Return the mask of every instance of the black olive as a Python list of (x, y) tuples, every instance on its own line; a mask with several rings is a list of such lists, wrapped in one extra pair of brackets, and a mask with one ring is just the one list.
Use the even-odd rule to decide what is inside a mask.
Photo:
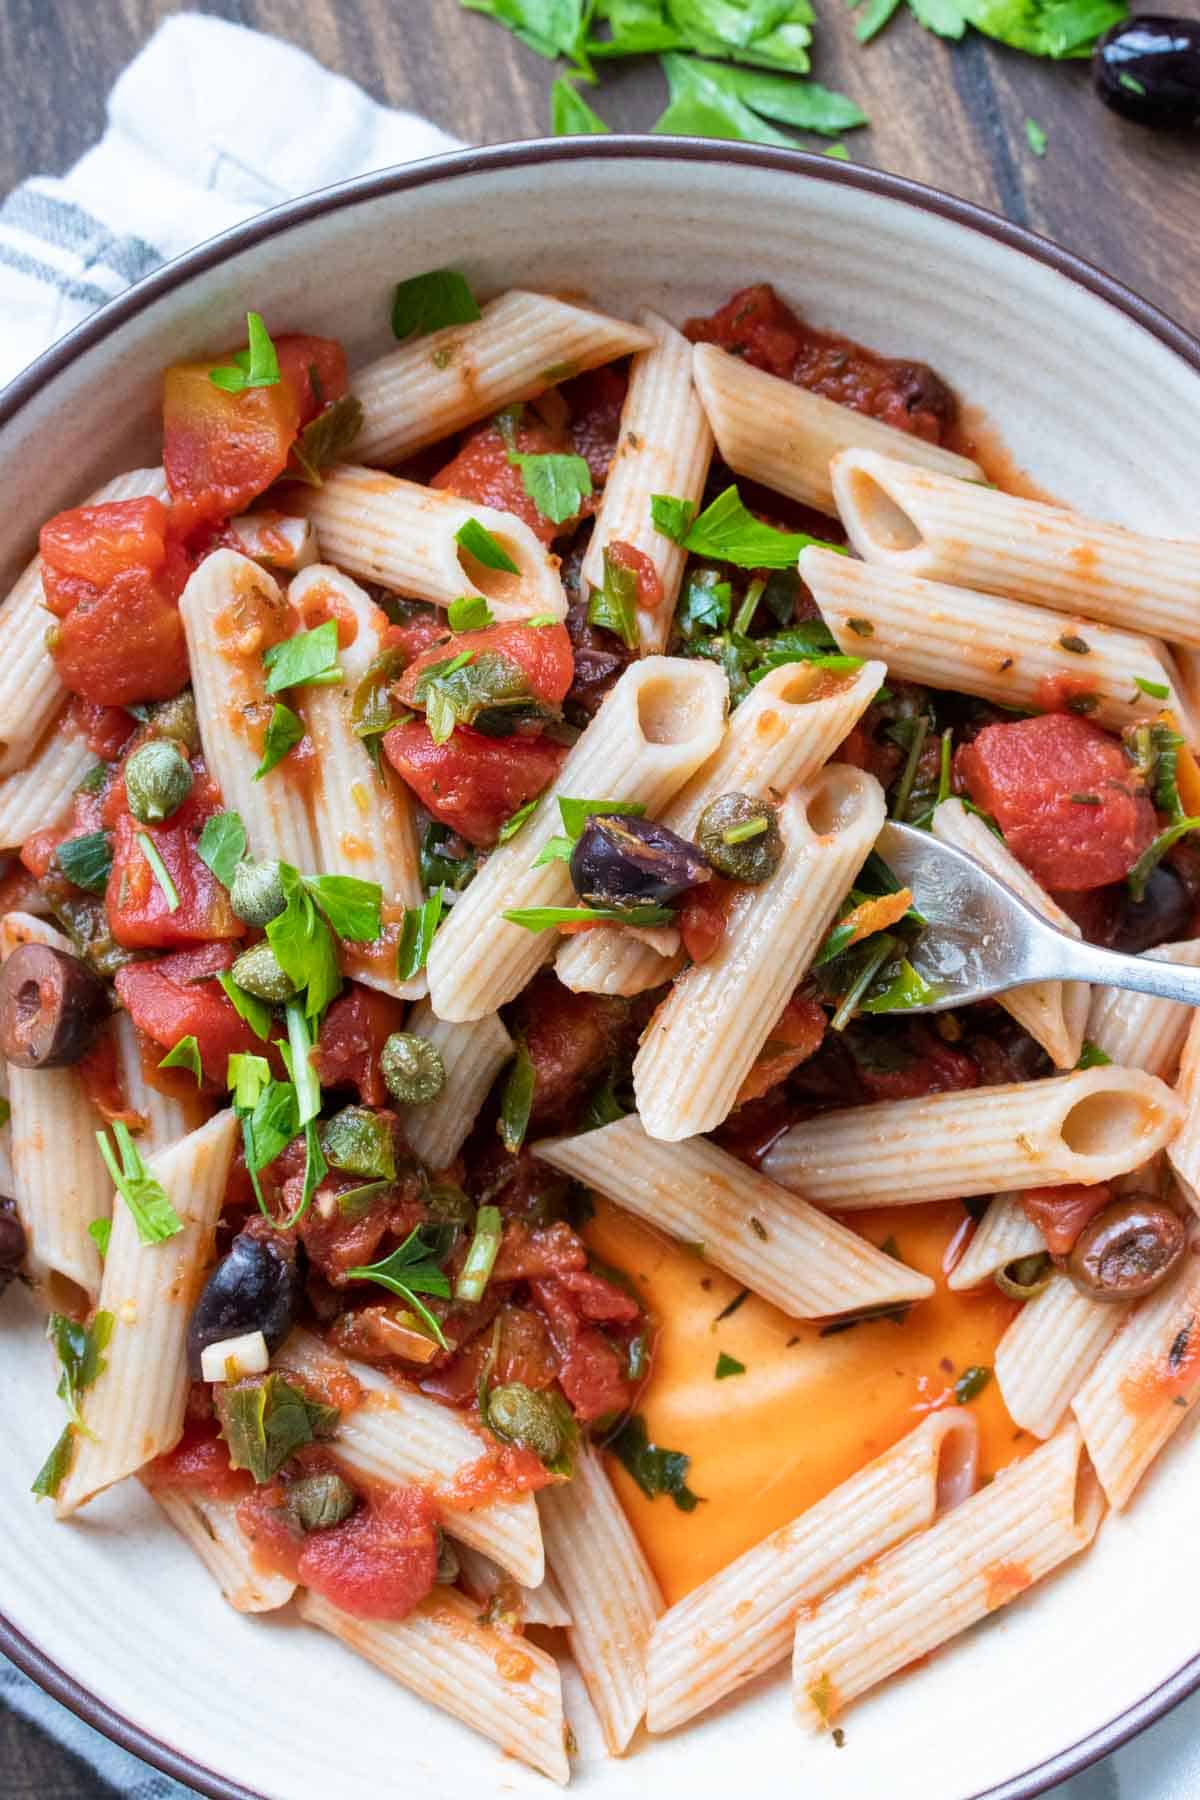
[(1118, 23), (1101, 40), (1094, 57), (1095, 84), (1104, 103), (1124, 117), (1148, 126), (1185, 127), (1200, 121), (1200, 19), (1141, 14)]
[(954, 393), (934, 370), (924, 363), (902, 361), (892, 365), (892, 377), (895, 390), (908, 414), (929, 413), (937, 420), (942, 430), (946, 431), (954, 424), (957, 416), (958, 404)]
[(26, 1253), (26, 1236), (16, 1210), (15, 1200), (7, 1196), (0, 1196), (0, 1295), (18, 1274)]
[(1142, 1297), (1158, 1287), (1185, 1252), (1186, 1234), (1182, 1221), (1172, 1209), (1149, 1195), (1134, 1193), (1105, 1207), (1084, 1226), (1068, 1259), (1067, 1271), (1078, 1290), (1096, 1300), (1124, 1301)]
[(280, 1348), (290, 1331), (297, 1302), (304, 1283), (296, 1241), (280, 1236), (266, 1239), (245, 1230), (236, 1237), (228, 1253), (213, 1270), (192, 1313), (187, 1334), (188, 1361), (194, 1377), (200, 1377), (202, 1352), (208, 1345), (258, 1330), (263, 1333), (269, 1352)]
[(59, 1067), (79, 1062), (92, 1044), (102, 1020), (110, 1014), (107, 987), (86, 963), (72, 954), (44, 945), (27, 943), (14, 950), (0, 972), (0, 1052), (9, 1062), (23, 1068)]
[(661, 825), (633, 816), (593, 816), (588, 820), (575, 845), (570, 860), (571, 878), (577, 893), (589, 904), (615, 906), (669, 901), (687, 889), (711, 878), (710, 867), (699, 847)]
[(1135, 902), (1125, 890), (1121, 895), (1113, 947), (1123, 953), (1138, 954), (1164, 943), (1190, 936), (1193, 902), (1183, 881), (1169, 864), (1160, 863), (1152, 872), (1147, 882), (1143, 899)]

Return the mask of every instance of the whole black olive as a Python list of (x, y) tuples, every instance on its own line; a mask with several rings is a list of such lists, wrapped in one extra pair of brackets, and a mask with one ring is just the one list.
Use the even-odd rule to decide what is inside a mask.
[(25, 1233), (17, 1213), (15, 1202), (10, 1196), (0, 1196), (0, 1295), (18, 1274), (26, 1253), (27, 1246)]
[(1077, 1288), (1089, 1298), (1106, 1301), (1124, 1301), (1142, 1297), (1158, 1287), (1185, 1252), (1186, 1230), (1178, 1215), (1151, 1195), (1134, 1193), (1105, 1207), (1084, 1226), (1068, 1259), (1067, 1271)]
[(296, 1305), (303, 1286), (303, 1275), (296, 1241), (280, 1236), (267, 1239), (245, 1230), (236, 1237), (228, 1253), (213, 1270), (195, 1306), (188, 1326), (187, 1345), (189, 1363), (193, 1377), (200, 1377), (202, 1351), (211, 1344), (259, 1330), (272, 1353), (282, 1345), (291, 1328)]
[(1143, 900), (1134, 901), (1126, 890), (1121, 897), (1113, 947), (1121, 952), (1137, 954), (1167, 942), (1191, 936), (1193, 903), (1186, 886), (1174, 869), (1165, 863), (1159, 863), (1147, 880)]
[(0, 972), (0, 1053), (15, 1066), (34, 1069), (65, 1066), (79, 1062), (91, 1046), (100, 1025), (110, 1012), (106, 986), (83, 959), (46, 945), (27, 943), (14, 950)]
[(616, 906), (670, 901), (688, 888), (709, 880), (712, 873), (700, 848), (661, 825), (635, 816), (593, 816), (587, 820), (570, 857), (571, 878), (577, 893), (589, 904)]
[(1097, 91), (1108, 106), (1130, 120), (1150, 126), (1177, 127), (1193, 125), (1200, 117), (1200, 19), (1140, 14), (1115, 25), (1100, 42), (1095, 53), (1094, 68)]

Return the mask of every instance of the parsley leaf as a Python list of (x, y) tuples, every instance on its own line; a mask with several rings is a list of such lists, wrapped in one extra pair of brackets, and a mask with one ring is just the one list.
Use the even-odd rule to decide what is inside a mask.
[(276, 1372), (249, 1381), (216, 1385), (213, 1397), (221, 1434), (227, 1443), (231, 1467), (248, 1470), (259, 1486), (271, 1480), (298, 1449), (334, 1431), (340, 1416), (337, 1408), (313, 1401)]
[(112, 867), (111, 839), (105, 831), (98, 831), (63, 840), (57, 847), (55, 855), (63, 876), (74, 885), (93, 894), (104, 894)]
[(437, 1319), (416, 1296), (420, 1293), (446, 1298), (451, 1296), (451, 1282), (434, 1258), (433, 1247), (425, 1238), (426, 1227), (416, 1227), (391, 1255), (373, 1265), (353, 1267), (346, 1271), (346, 1280), (365, 1280), (377, 1283), (404, 1300), (421, 1318), (443, 1349), (448, 1347)]
[(333, 685), (343, 680), (343, 673), (338, 665), (338, 632), (336, 620), (330, 619), (312, 629), (299, 633), (268, 648), (262, 658), (267, 674), (265, 689), (269, 694), (276, 694), (293, 687)]
[(644, 817), (646, 810), (645, 803), (601, 799), (593, 800), (560, 796), (558, 804), (565, 832), (573, 841), (580, 836), (588, 820), (594, 816), (623, 816)]
[(480, 309), (465, 278), (455, 270), (437, 269), (409, 279), (397, 285), (394, 293), (391, 318), (393, 334), (399, 341), (426, 335), (452, 325), (471, 323), (481, 318)]
[(506, 842), (518, 833), (537, 807), (540, 797), (535, 797), (520, 807), (501, 824), (498, 834), (498, 843)]
[(286, 904), (283, 912), (269, 922), (266, 928), (267, 939), (280, 965), (298, 989), (305, 990), (305, 1011), (309, 1017), (320, 1015), (340, 990), (341, 980), (334, 943), (329, 927), (320, 915), (307, 883), (291, 865), (280, 864), (280, 877)]
[(553, 135), (587, 135), (608, 133), (610, 128), (578, 93), (574, 83), (566, 77), (558, 77), (551, 88), (551, 129)]
[(1034, 155), (1040, 158), (1045, 156), (1048, 145), (1048, 136), (1043, 127), (1031, 117), (1026, 117), (1024, 124), (1025, 135), (1030, 148)]
[(265, 734), (262, 760), (253, 778), (259, 781), (275, 768), (304, 737), (305, 728), (299, 717), (285, 705), (276, 703)]
[(651, 517), (654, 528), (675, 542), (682, 544), (696, 515), (697, 507), (690, 501), (668, 495), (652, 495), (651, 500)]
[(720, 1380), (741, 1374), (746, 1372), (746, 1365), (724, 1352), (719, 1352), (714, 1373), (714, 1379)]
[(144, 1162), (125, 1124), (118, 1120), (111, 1127), (122, 1161), (118, 1164), (106, 1131), (97, 1131), (95, 1135), (104, 1162), (133, 1219), (140, 1241), (147, 1245), (162, 1242), (183, 1230), (183, 1224), (161, 1184)]
[(171, 876), (151, 836), (145, 830), (135, 833), (137, 842), (166, 901), (168, 912), (173, 913), (179, 909), (181, 903), (179, 895)]
[(451, 602), (447, 610), (447, 619), (452, 631), (464, 632), (488, 628), (495, 622), (486, 598), (480, 594), (463, 596)]
[(107, 1256), (109, 1245), (111, 1239), (112, 1223), (110, 1218), (98, 1218), (91, 1221), (87, 1228), (88, 1235), (95, 1244), (102, 1260)]
[(84, 1325), (57, 1313), (50, 1313), (47, 1322), (47, 1335), (55, 1349), (61, 1370), (56, 1394), (65, 1404), (72, 1423), (81, 1427), (80, 1397), (107, 1367), (103, 1354), (111, 1339), (115, 1316), (110, 1312), (96, 1312), (89, 1326)]
[(287, 472), (288, 478), (313, 486), (323, 486), (321, 471), (342, 459), (355, 441), (362, 427), (363, 413), (361, 402), (352, 394), (345, 394), (325, 408), (301, 430), (291, 449), (291, 459)]
[(591, 75), (585, 39), (592, 8), (589, 0), (461, 0), (466, 9), (486, 14), (505, 26), (530, 48), (550, 61), (560, 56), (568, 59), (585, 75)]
[(74, 1425), (67, 1423), (31, 1486), (31, 1492), (39, 1498), (56, 1497), (62, 1482), (70, 1470), (74, 1455), (76, 1431)]
[(663, 507), (654, 518), (655, 525), (693, 554), (710, 557), (742, 567), (784, 569), (794, 564), (801, 550), (811, 545), (844, 553), (842, 547), (826, 543), (805, 533), (788, 533), (761, 522), (743, 505), (735, 485), (731, 485), (693, 522), (682, 538), (667, 528), (668, 523), (678, 525)]
[(372, 942), (380, 936), (382, 928), (381, 912), (382, 890), (380, 884), (342, 875), (300, 876), (303, 887), (315, 900), (333, 931), (341, 938), (355, 942)]
[(203, 1072), (198, 1040), (193, 1033), (181, 1038), (158, 1063), (158, 1069), (181, 1068), (188, 1070), (194, 1075), (198, 1088), (203, 1082)]
[(233, 366), (217, 366), (209, 371), (210, 383), (232, 395), (256, 388), (279, 384), (281, 377), (278, 357), (261, 315), (249, 311), (246, 315), (248, 348), (234, 353)]
[(425, 967), (429, 952), (444, 909), (444, 896), (440, 888), (418, 907), (406, 907), (397, 953), (397, 979), (402, 982), (412, 979)]
[(216, 977), (235, 1011), (250, 1027), (257, 1037), (265, 1041), (269, 1038), (273, 1024), (273, 1012), (269, 1003), (237, 987), (228, 971), (221, 971)]
[(470, 518), (455, 532), (455, 539), (461, 548), (488, 569), (518, 575), (520, 571), (517, 565), (494, 536), (475, 518)]
[(830, 137), (867, 124), (867, 116), (854, 101), (815, 82), (803, 81), (787, 76), (667, 54), (661, 59), (668, 81), (670, 104), (652, 128), (656, 132), (760, 142), (795, 148), (795, 139), (766, 123), (767, 119)]
[(638, 584), (636, 571), (617, 561), (607, 546), (603, 553), (603, 586), (592, 593), (587, 612), (588, 623), (613, 631), (631, 649), (637, 649), (640, 642), (637, 600)]
[(1169, 699), (1170, 691), (1167, 684), (1152, 681), (1142, 677), (1134, 676), (1134, 686), (1137, 691), (1149, 697), (1159, 700)]
[(681, 1511), (692, 1512), (699, 1503), (699, 1497), (685, 1485), (691, 1460), (685, 1453), (661, 1448), (650, 1442), (645, 1422), (641, 1415), (635, 1414), (626, 1419), (614, 1436), (608, 1439), (606, 1446), (616, 1456), (643, 1492), (650, 1498), (668, 1494)]
[(1075, 1070), (1086, 1070), (1091, 1068), (1110, 1065), (1112, 1060), (1106, 1052), (1089, 1039), (1084, 1039), (1079, 1058), (1075, 1066)]
[(508, 457), (509, 462), (520, 470), (525, 491), (542, 516), (554, 523), (561, 524), (574, 517), (580, 510), (583, 501), (593, 490), (589, 466), (582, 457), (572, 454), (536, 454), (511, 451)]
[(197, 847), (199, 857), (223, 886), (230, 887), (238, 865), (246, 855), (247, 839), (243, 821), (237, 812), (223, 812), (206, 819)]
[(509, 1067), (502, 1094), (497, 1131), (505, 1149), (513, 1156), (519, 1151), (524, 1140), (531, 1114), (536, 1082), (536, 1071), (526, 1043), (518, 1039), (515, 1056)]

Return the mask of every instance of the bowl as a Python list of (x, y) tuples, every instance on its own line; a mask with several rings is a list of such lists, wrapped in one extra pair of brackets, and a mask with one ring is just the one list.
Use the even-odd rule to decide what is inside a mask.
[[(439, 265), (460, 267), (482, 293), (520, 284), (584, 296), (618, 313), (647, 302), (675, 320), (710, 308), (747, 281), (770, 280), (810, 319), (882, 350), (929, 360), (1000, 434), (1014, 462), (1062, 500), (1148, 531), (1181, 532), (1200, 483), (1200, 344), (1149, 305), (1066, 252), (969, 204), (891, 176), (798, 153), (722, 143), (617, 137), (502, 146), (377, 173), (276, 208), (163, 268), (80, 326), (0, 395), (0, 460), (7, 511), (0, 580), (19, 569), (43, 519), (121, 469), (157, 458), (158, 377), (164, 365), (237, 339), (251, 306), (278, 327), (339, 336), (356, 363), (387, 346), (389, 290), (398, 279)], [(232, 1613), (135, 1483), (108, 1493), (64, 1527), (27, 1490), (60, 1424), (41, 1326), (23, 1295), (9, 1293), (4, 1324), (8, 1451), (0, 1468), (0, 1646), (56, 1697), (128, 1748), (210, 1796), (296, 1800), (403, 1789), (446, 1800), (472, 1790), (546, 1793), (543, 1779), (392, 1685), (335, 1643), (285, 1617), (247, 1619)], [(804, 1738), (791, 1723), (786, 1676), (765, 1679), (688, 1728), (609, 1762), (584, 1727), (578, 1781), (600, 1800), (632, 1800), (669, 1782), (696, 1800), (720, 1800), (742, 1785), (771, 1796), (807, 1786), (827, 1800), (962, 1800), (1033, 1795), (1111, 1749), (1200, 1684), (1200, 1567), (1188, 1554), (1200, 1458), (1189, 1421), (1124, 1515), (1108, 1518), (1091, 1553), (848, 1713), (845, 1747)], [(568, 1670), (568, 1709), (580, 1691)]]

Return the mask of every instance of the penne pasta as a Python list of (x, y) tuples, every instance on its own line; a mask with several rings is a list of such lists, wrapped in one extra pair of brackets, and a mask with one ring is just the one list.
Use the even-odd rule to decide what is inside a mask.
[[(142, 1058), (142, 1046), (128, 1013), (118, 1012), (113, 1019), (118, 1067), (127, 1107), (143, 1121), (140, 1131), (134, 1124), (130, 1128), (138, 1140), (138, 1147), (143, 1156), (150, 1157), (171, 1147), (204, 1123), (212, 1108), (185, 1071), (176, 1077), (182, 1090), (184, 1080), (192, 1084), (193, 1092), (183, 1089), (184, 1097), (178, 1098), (153, 1086), (147, 1078)], [(164, 1053), (157, 1045), (150, 1051), (156, 1063)]]
[(853, 546), (867, 562), (926, 579), (1036, 603), (1063, 612), (1200, 647), (1200, 542), (1152, 538), (1054, 506), (1010, 494), (868, 450), (852, 449), (837, 457), (831, 470), (835, 501)]
[(539, 1504), (549, 1561), (569, 1611), (568, 1641), (612, 1756), (626, 1751), (646, 1708), (646, 1656), (651, 1633), (663, 1606), (660, 1590), (595, 1449), (580, 1447), (570, 1482), (542, 1489)]
[(217, 1582), (226, 1601), (236, 1611), (249, 1614), (277, 1611), (288, 1603), (295, 1591), (295, 1583), (286, 1577), (260, 1568), (236, 1519), (240, 1500), (215, 1498), (193, 1489), (150, 1487), (148, 1491), (174, 1529), (185, 1540)]
[(522, 1588), (494, 1562), (477, 1550), (458, 1542), (453, 1542), (453, 1550), (459, 1566), (459, 1585), (473, 1598), (491, 1612), (513, 1617), (517, 1629), (532, 1625), (561, 1629), (570, 1623), (570, 1617), (549, 1574), (537, 1588)]
[(481, 1507), (454, 1504), (454, 1483), (488, 1455), (488, 1442), (448, 1407), (398, 1383), (366, 1365), (340, 1356), (307, 1331), (295, 1330), (273, 1360), (273, 1367), (296, 1376), (318, 1394), (333, 1393), (340, 1405), (348, 1374), (363, 1394), (357, 1405), (343, 1405), (340, 1422), (331, 1442), (337, 1457), (353, 1475), (390, 1486), (417, 1481), (433, 1489), (447, 1530), (464, 1543), (483, 1552), (526, 1587), (537, 1587), (544, 1578), (544, 1552), (535, 1501), (528, 1492)]
[(493, 852), (436, 935), (427, 963), (432, 1008), (439, 1017), (458, 1022), (482, 1018), (514, 998), (556, 949), (556, 933), (530, 931), (502, 917), (505, 910), (575, 905), (567, 864), (555, 860), (533, 867), (549, 839), (561, 831), (558, 796), (639, 801), (654, 818), (716, 747), (723, 731), (727, 683), (713, 663), (652, 656), (630, 666), (612, 689), (519, 834)]
[[(76, 1067), (29, 1069), (7, 1064), (8, 1095), (11, 1108), (10, 1150), (13, 1176), (13, 1195), (28, 1244), (28, 1274), (53, 1309), (75, 1312), (86, 1308), (100, 1290), (101, 1266), (98, 1250), (87, 1229), (93, 1220), (109, 1218), (112, 1208), (112, 1185), (94, 1138), (102, 1122), (88, 1100)], [(70, 940), (42, 918), (12, 911), (0, 921), (0, 961), (21, 945), (32, 942), (70, 953)]]
[(798, 1721), (810, 1729), (826, 1729), (855, 1698), (955, 1637), (1084, 1549), (1096, 1534), (1104, 1504), (1084, 1455), (1079, 1431), (1072, 1422), (1027, 1458), (1000, 1472), (993, 1483), (896, 1548), (802, 1614), (796, 1628), (793, 1657), (793, 1698)]
[(485, 1624), (480, 1609), (454, 1589), (435, 1588), (405, 1619), (393, 1622), (352, 1616), (310, 1590), (302, 1594), (297, 1609), (307, 1622), (329, 1632), (401, 1685), (495, 1742), (503, 1751), (565, 1785), (569, 1778), (560, 1674), (553, 1657), (527, 1639)]
[[(1113, 1061), (1168, 1080), (1174, 1075), (1194, 1013), (1189, 1005), (1119, 989), (1098, 987), (1093, 994), (1085, 1037)], [(1177, 943), (1165, 944), (1145, 953), (1150, 958), (1192, 967), (1200, 967), (1200, 939), (1191, 939)]]
[(403, 1133), (411, 1149), (428, 1168), (436, 1171), (446, 1168), (458, 1154), (499, 1071), (513, 1054), (514, 1045), (498, 1014), (464, 1025), (438, 1019), (427, 999), (415, 1006), (405, 1028), (435, 1045), (442, 1059), (446, 1083), (436, 1099), (423, 1105), (403, 1105), (397, 1108)]
[(1200, 1213), (1200, 1012), (1193, 1011), (1181, 1056), (1175, 1092), (1184, 1109), (1181, 1128), (1167, 1148), (1167, 1157), (1172, 1171), (1193, 1211)]
[(244, 514), (229, 521), (226, 534), (233, 540), (231, 547), (266, 568), (283, 574), (293, 574), (317, 563), (319, 550), (316, 532), (310, 522), (278, 511), (264, 510)]
[[(1189, 743), (1197, 741), (1197, 728), (1168, 649), (1160, 642), (1080, 618), (1066, 623), (1062, 614), (962, 588), (930, 582), (901, 570), (858, 561), (811, 546), (801, 552), (799, 567), (839, 647), (851, 654), (861, 650), (863, 640), (850, 621), (870, 626), (870, 649), (885, 661), (892, 676), (1032, 710), (1052, 708), (1064, 683), (1067, 695), (1085, 694), (1095, 703), (1090, 717), (1113, 730), (1156, 718), (1164, 705), (1172, 708)], [(1083, 652), (1065, 647), (1064, 639), (1087, 646)]]
[(200, 733), (208, 768), (220, 787), (225, 807), (241, 815), (254, 858), (281, 860), (309, 873), (318, 866), (315, 839), (302, 780), (287, 756), (261, 780), (256, 778), (276, 700), (266, 692), (263, 652), (287, 636), (292, 617), (280, 589), (270, 575), (236, 551), (219, 550), (205, 559), (189, 580), (180, 601), (188, 648)]
[[(1079, 1060), (1088, 1017), (1090, 990), (1086, 983), (1042, 982), (1027, 985), (997, 996), (998, 1003), (1042, 1046), (1058, 1069), (1073, 1069)], [(971, 856), (998, 877), (1035, 911), (1075, 939), (1081, 936), (1078, 925), (1030, 875), (1003, 842), (977, 815), (969, 814), (960, 800), (952, 797), (935, 808), (931, 828), (934, 835)]]
[(829, 515), (837, 513), (829, 462), (838, 453), (856, 448), (869, 449), (969, 482), (982, 480), (982, 472), (976, 463), (767, 372), (711, 343), (699, 343), (693, 348), (695, 379), (723, 461), (735, 472)]
[(930, 1415), (906, 1436), (790, 1523), (779, 1528), (671, 1607), (654, 1626), (647, 1658), (647, 1727), (655, 1733), (673, 1730), (788, 1657), (800, 1611), (898, 1543), (929, 1526), (937, 1513), (966, 1499), (975, 1489), (979, 1431), (973, 1415), (959, 1408)]
[(76, 1434), (74, 1458), (55, 1499), (56, 1517), (67, 1517), (100, 1492), (174, 1446), (182, 1431), (190, 1382), (186, 1350), (187, 1325), (209, 1264), (237, 1134), (237, 1119), (228, 1109), (153, 1160), (149, 1165), (182, 1222), (182, 1230), (158, 1243), (143, 1244), (125, 1200), (118, 1196), (113, 1208), (112, 1231), (100, 1288), (99, 1309), (113, 1316), (105, 1366), (83, 1400), (83, 1429)]
[(68, 822), (75, 789), (98, 760), (67, 717), (55, 720), (25, 767), (0, 779), (0, 849), (18, 848), (37, 828)]
[(999, 1193), (993, 1198), (960, 1259), (948, 1275), (947, 1284), (952, 1291), (965, 1291), (982, 1285), (1010, 1264), (1046, 1250), (1043, 1234), (1027, 1215), (1018, 1193)]
[(995, 1376), (1009, 1414), (1018, 1426), (1046, 1439), (1057, 1429), (1081, 1383), (1123, 1322), (1127, 1308), (1120, 1302), (1093, 1300), (1080, 1293), (1067, 1275), (1055, 1272), (1040, 1293), (1025, 1303), (998, 1343), (994, 1361)]
[(353, 389), (363, 408), (363, 426), (355, 442), (356, 453), (368, 464), (392, 464), (424, 445), (437, 441), (515, 401), (527, 399), (575, 374), (650, 347), (652, 340), (648, 332), (623, 320), (561, 302), (545, 294), (512, 289), (487, 304), (476, 322), (448, 326), (395, 349), (357, 373)]
[(661, 653), (666, 647), (687, 553), (653, 526), (650, 503), (654, 495), (668, 495), (700, 506), (712, 453), (713, 437), (692, 380), (692, 346), (679, 332), (652, 311), (643, 310), (638, 321), (653, 339), (653, 346), (633, 356), (616, 449), (608, 471), (594, 529), (580, 568), (580, 582), (599, 590), (604, 584), (604, 551), (614, 543), (630, 546), (649, 559), (662, 590), (654, 608), (639, 607), (638, 626), (642, 653)]
[[(498, 623), (545, 615), (562, 620), (567, 605), (558, 573), (558, 561), (522, 519), (479, 503), (355, 465), (338, 465), (324, 473), (321, 487), (291, 492), (288, 502), (317, 529), (324, 555), (354, 575), (444, 608), (462, 596), (484, 596)], [(518, 573), (490, 567), (457, 541), (456, 534), (472, 521), (485, 528), (516, 568)]]
[(1040, 1080), (853, 1107), (811, 1119), (785, 1133), (762, 1160), (770, 1178), (818, 1203), (841, 1211), (1030, 1187), (1102, 1182), (1143, 1164), (1168, 1144), (1183, 1119), (1179, 1101), (1164, 1083), (1141, 1072), (1112, 1065)]
[(644, 1129), (651, 1137), (674, 1141), (714, 1129), (733, 1108), (745, 1079), (816, 952), (886, 819), (883, 791), (872, 775), (846, 765), (832, 764), (805, 787), (792, 790), (778, 813), (785, 854), (775, 874), (761, 886), (743, 887), (728, 906), (724, 935), (713, 954), (678, 977), (644, 1034), (634, 1065), (634, 1089)]
[(1073, 1410), (1098, 1478), (1111, 1505), (1124, 1509), (1153, 1459), (1189, 1414), (1200, 1392), (1200, 1256), (1194, 1231), (1182, 1263), (1158, 1291), (1128, 1310), (1128, 1322), (1086, 1374), (1073, 1398)]
[(932, 1282), (794, 1196), (704, 1138), (669, 1144), (648, 1136), (635, 1113), (578, 1137), (537, 1142), (532, 1153), (613, 1199), (620, 1206), (684, 1242), (702, 1246), (704, 1257), (786, 1312), (798, 1318), (816, 1318), (922, 1300), (934, 1290)]

